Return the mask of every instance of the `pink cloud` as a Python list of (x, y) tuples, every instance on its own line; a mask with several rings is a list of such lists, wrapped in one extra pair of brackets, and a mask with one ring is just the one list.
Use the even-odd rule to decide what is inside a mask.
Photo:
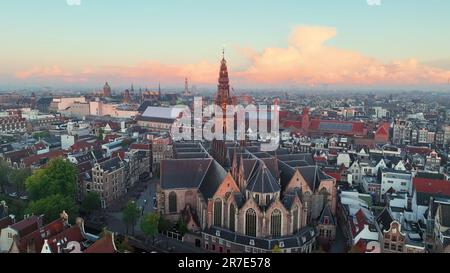
[(385, 63), (370, 57), (364, 56), (360, 53), (327, 46), (326, 42), (336, 36), (336, 29), (327, 27), (305, 26), (296, 28), (293, 32), (286, 48), (267, 48), (261, 53), (251, 55), (252, 65), (245, 71), (239, 72), (239, 77), (251, 82), (271, 84), (335, 84), (368, 85), (388, 84), (395, 85), (422, 84), (433, 84), (446, 83), (450, 76), (450, 71), (422, 65), (416, 59), (396, 61)]
[[(303, 26), (295, 29), (289, 38), (286, 47), (271, 47), (259, 52), (249, 48), (236, 47), (238, 52), (247, 60), (249, 65), (239, 71), (232, 71), (231, 75), (233, 84), (263, 85), (267, 84), (280, 85), (284, 84), (295, 85), (312, 85), (325, 84), (366, 86), (367, 85), (405, 85), (428, 84), (446, 84), (450, 76), (450, 71), (444, 69), (422, 64), (414, 58), (407, 60), (396, 60), (386, 63), (350, 50), (341, 49), (327, 45), (327, 41), (334, 38), (337, 34), (336, 28), (314, 26)], [(58, 66), (48, 67), (35, 67), (29, 70), (21, 71), (15, 73), (16, 78), (23, 80), (28, 79), (61, 79), (66, 82), (81, 82), (114, 79), (125, 82), (140, 81), (182, 82), (185, 77), (198, 84), (215, 84), (217, 81), (219, 66), (218, 62), (211, 63), (204, 61), (194, 64), (177, 65), (173, 64), (165, 64), (153, 61), (146, 61), (133, 66), (97, 67), (82, 67), (79, 72), (65, 70)], [(234, 62), (230, 60), (230, 67)]]

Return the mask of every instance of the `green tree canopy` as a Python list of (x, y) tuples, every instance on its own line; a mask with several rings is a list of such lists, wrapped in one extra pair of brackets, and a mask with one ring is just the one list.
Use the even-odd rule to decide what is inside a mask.
[(135, 202), (130, 201), (125, 208), (122, 213), (123, 213), (123, 217), (122, 219), (126, 225), (127, 227), (127, 232), (128, 234), (128, 229), (131, 224), (132, 230), (133, 235), (134, 233), (134, 226), (136, 225), (138, 218), (139, 220), (140, 211)]
[(55, 194), (42, 199), (36, 201), (32, 201), (29, 205), (26, 211), (29, 214), (44, 215), (44, 222), (49, 223), (59, 218), (61, 212), (66, 210), (66, 212), (72, 220), (78, 216), (78, 209), (76, 204), (74, 200), (70, 197), (66, 197), (60, 194)]
[(98, 210), (101, 208), (101, 200), (98, 194), (94, 192), (89, 192), (91, 193), (86, 194), (81, 204), (81, 210), (84, 212), (89, 214)]
[(31, 169), (27, 168), (23, 169), (14, 170), (16, 169), (14, 169), (10, 171), (10, 181), (15, 187), (17, 191), (20, 191), (25, 190), (25, 185), (26, 179), (32, 175)]
[(4, 188), (9, 182), (8, 176), (9, 176), (10, 169), (5, 161), (0, 159), (0, 192), (4, 192)]
[(32, 137), (37, 140), (51, 136), (49, 135), (51, 134), (47, 131), (42, 131), (40, 132), (36, 132), (32, 134)]
[(153, 243), (155, 237), (158, 233), (158, 224), (160, 219), (160, 215), (156, 213), (153, 213), (149, 214), (145, 214), (141, 220), (140, 227), (142, 231), (146, 236), (154, 238), (153, 239)]
[(182, 217), (181, 217), (177, 223), (178, 232), (183, 236), (188, 232), (187, 224), (186, 223)]
[(159, 232), (165, 232), (169, 230), (171, 226), (171, 224), (168, 220), (163, 217), (160, 217), (158, 224), (158, 228)]
[(36, 172), (26, 180), (26, 188), (32, 200), (37, 200), (45, 198), (52, 195), (56, 195), (60, 194), (64, 196), (70, 197), (75, 200), (75, 197), (77, 193), (77, 179), (76, 170), (72, 163), (59, 158), (51, 161), (46, 168), (41, 169)]

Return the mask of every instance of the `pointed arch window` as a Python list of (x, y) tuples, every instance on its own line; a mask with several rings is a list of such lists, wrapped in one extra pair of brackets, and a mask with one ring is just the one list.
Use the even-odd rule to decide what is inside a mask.
[(222, 200), (220, 199), (216, 199), (216, 200), (214, 203), (214, 226), (221, 227), (222, 227)]
[(281, 211), (277, 209), (273, 211), (271, 217), (271, 236), (274, 237), (280, 237), (281, 235), (281, 222), (282, 218)]
[(293, 214), (293, 233), (296, 233), (298, 231), (299, 227), (299, 210), (297, 206), (294, 206), (292, 214)]
[(236, 209), (234, 205), (235, 204), (231, 204), (230, 206), (229, 213), (229, 229), (234, 232), (235, 230), (235, 219)]
[(177, 213), (177, 196), (175, 192), (171, 192), (169, 195), (169, 213)]
[(248, 211), (247, 209), (245, 220), (245, 233), (247, 236), (256, 237), (256, 224), (257, 219), (256, 218), (256, 214), (255, 210), (251, 209), (249, 209)]

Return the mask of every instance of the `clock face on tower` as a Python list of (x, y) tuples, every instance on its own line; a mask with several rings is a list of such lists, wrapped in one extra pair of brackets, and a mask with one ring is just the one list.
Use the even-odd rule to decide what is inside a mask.
[(222, 105), (222, 109), (225, 110), (226, 110), (227, 106), (227, 103), (223, 103)]

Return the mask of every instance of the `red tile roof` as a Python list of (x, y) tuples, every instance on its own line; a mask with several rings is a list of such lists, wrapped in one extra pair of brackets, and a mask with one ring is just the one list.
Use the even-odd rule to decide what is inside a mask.
[(2, 219), (0, 219), (0, 231), (5, 228), (6, 228), (11, 225), (15, 223), (14, 222), (12, 218), (8, 216)]
[(433, 179), (423, 178), (419, 178), (415, 177), (413, 180), (413, 184), (416, 191), (422, 193), (433, 194), (437, 194), (441, 195), (450, 196), (450, 181), (444, 180)]
[(108, 232), (105, 236), (97, 241), (91, 246), (84, 251), (84, 253), (102, 253), (106, 254), (115, 253), (117, 252), (116, 246), (115, 248), (114, 238), (113, 234), (109, 233)]
[(414, 154), (429, 155), (432, 151), (431, 149), (427, 147), (422, 147), (408, 146), (404, 149), (410, 154)]
[(75, 225), (71, 227), (52, 237), (48, 239), (48, 243), (51, 249), (52, 253), (58, 253), (58, 242), (61, 243), (61, 248), (63, 248), (70, 242), (81, 242), (85, 240), (85, 239), (82, 234), (82, 232), (79, 226)]
[(41, 221), (40, 217), (34, 215), (17, 223), (13, 225), (11, 225), (11, 228), (17, 231), (20, 237), (26, 236), (27, 235), (38, 229)]
[(64, 221), (61, 218), (27, 235), (20, 239), (19, 244), (19, 249), (20, 253), (27, 253), (28, 245), (35, 248), (31, 250), (35, 253), (40, 253), (44, 244), (44, 240), (61, 232), (64, 230)]
[(130, 145), (130, 150), (144, 150), (148, 151), (151, 150), (151, 144), (139, 143), (134, 143)]
[(31, 165), (35, 164), (44, 159), (48, 159), (49, 160), (60, 157), (62, 157), (67, 153), (63, 150), (56, 150), (46, 153), (37, 155), (33, 155), (22, 159), (22, 163), (27, 167), (31, 166)]

